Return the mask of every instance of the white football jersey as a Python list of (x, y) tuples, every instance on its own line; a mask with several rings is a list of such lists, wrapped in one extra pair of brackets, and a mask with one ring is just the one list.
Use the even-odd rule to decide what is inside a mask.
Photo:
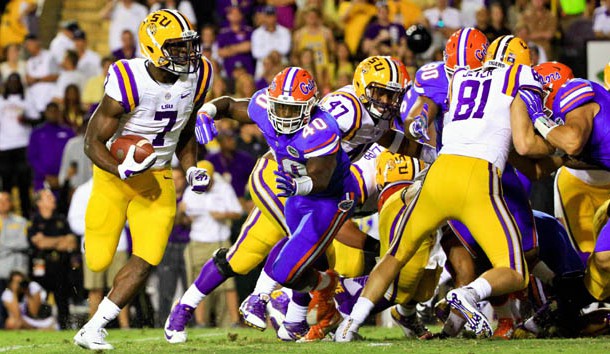
[(474, 157), (487, 160), (503, 171), (512, 141), (512, 134), (510, 124), (510, 107), (520, 88), (526, 88), (541, 91), (542, 87), (531, 67), (523, 65), (516, 65), (505, 68), (481, 71), (469, 71), (465, 69), (461, 69), (455, 72), (449, 88), (449, 113), (444, 125), (442, 135), (442, 147), (439, 154), (449, 154)]
[(173, 84), (161, 84), (154, 80), (147, 71), (145, 59), (138, 58), (117, 61), (110, 67), (105, 84), (105, 94), (119, 102), (125, 110), (125, 114), (121, 117), (118, 129), (109, 142), (108, 146), (120, 136), (134, 134), (147, 138), (152, 144), (158, 156), (154, 167), (166, 167), (170, 164), (181, 133), (188, 121), (194, 108), (195, 103), (204, 98), (207, 91), (212, 81), (212, 67), (208, 60), (202, 57), (202, 63), (196, 73), (180, 75), (178, 80)]
[(321, 101), (320, 106), (335, 118), (343, 134), (342, 141), (342, 148), (348, 155), (352, 162), (356, 161), (365, 153), (372, 143), (376, 142), (382, 135), (390, 129), (390, 121), (380, 119), (376, 125), (375, 122), (363, 105), (357, 97), (352, 85), (348, 85), (326, 95)]
[(375, 143), (373, 143), (365, 152), (360, 159), (352, 164), (351, 169), (355, 176), (361, 191), (363, 201), (362, 205), (357, 206), (354, 217), (369, 215), (377, 211), (377, 203), (379, 192), (376, 182), (376, 176), (377, 172), (376, 165), (377, 157), (387, 149)]

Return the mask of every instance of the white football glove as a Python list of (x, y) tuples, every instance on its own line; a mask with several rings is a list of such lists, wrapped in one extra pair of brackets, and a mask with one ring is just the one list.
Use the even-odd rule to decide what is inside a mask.
[(189, 167), (186, 174), (186, 178), (187, 182), (191, 188), (194, 192), (199, 194), (204, 192), (208, 189), (210, 182), (210, 178), (206, 169), (194, 167)]
[(156, 162), (157, 156), (156, 151), (151, 154), (140, 163), (136, 162), (134, 158), (136, 146), (132, 144), (129, 148), (125, 158), (123, 162), (118, 165), (118, 171), (121, 179), (124, 180), (147, 170)]

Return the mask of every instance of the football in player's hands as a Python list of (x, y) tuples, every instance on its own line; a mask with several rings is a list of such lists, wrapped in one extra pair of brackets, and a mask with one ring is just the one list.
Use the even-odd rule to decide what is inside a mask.
[(111, 154), (119, 163), (123, 162), (128, 152), (129, 148), (133, 145), (135, 146), (135, 151), (134, 158), (135, 162), (140, 163), (142, 162), (155, 151), (150, 141), (143, 137), (136, 135), (126, 135), (118, 138), (111, 144), (110, 149)]

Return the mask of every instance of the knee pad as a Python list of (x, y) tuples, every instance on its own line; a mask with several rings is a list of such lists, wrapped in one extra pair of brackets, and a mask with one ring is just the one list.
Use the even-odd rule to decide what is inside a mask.
[(233, 277), (237, 275), (233, 270), (231, 266), (226, 258), (228, 252), (228, 248), (220, 248), (214, 252), (213, 257), (213, 261), (215, 265), (219, 271), (222, 275), (228, 278)]

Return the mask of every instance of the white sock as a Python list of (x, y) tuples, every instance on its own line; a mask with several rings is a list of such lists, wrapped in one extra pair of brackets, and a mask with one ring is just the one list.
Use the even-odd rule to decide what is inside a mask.
[(195, 284), (192, 284), (187, 290), (181, 298), (179, 303), (183, 304), (196, 308), (199, 304), (205, 297), (206, 295), (204, 294), (200, 291), (199, 290)]
[(351, 312), (350, 316), (359, 327), (366, 319), (375, 305), (372, 301), (365, 297), (360, 296), (358, 299)]
[(285, 318), (286, 323), (287, 322), (291, 322), (296, 323), (301, 322), (306, 320), (307, 312), (307, 306), (302, 306), (297, 304), (293, 301), (290, 301)]
[(93, 330), (105, 327), (108, 323), (117, 317), (121, 309), (119, 307), (106, 297), (100, 302), (97, 310), (90, 320), (85, 324), (83, 328)]
[(555, 276), (555, 274), (543, 261), (539, 261), (533, 268), (531, 273), (536, 277), (541, 280), (544, 284), (548, 285), (552, 285), (552, 281)]
[(445, 323), (443, 328), (443, 332), (453, 337), (457, 336), (457, 335), (461, 330), (466, 322), (466, 321), (462, 316), (458, 314), (453, 311), (450, 311), (449, 315)]
[(274, 280), (263, 270), (258, 277), (257, 282), (253, 291), (252, 294), (263, 294), (270, 295), (276, 287), (278, 283)]
[(505, 303), (501, 305), (497, 305), (493, 306), (495, 314), (498, 319), (505, 318), (513, 319), (512, 308), (512, 299), (509, 298)]
[(524, 323), (524, 327), (530, 331), (531, 332), (537, 334), (541, 331), (540, 330), (538, 326), (533, 319), (533, 317), (531, 317)]
[(331, 282), (331, 278), (327, 273), (323, 272), (318, 272), (319, 276), (319, 280), (318, 283), (314, 289), (315, 290), (322, 290), (329, 286)]
[(405, 317), (407, 317), (411, 316), (416, 313), (416, 305), (399, 305), (401, 304), (397, 305), (397, 310), (399, 314)]
[(474, 291), (476, 303), (487, 298), (491, 295), (492, 290), (491, 286), (487, 280), (481, 277), (480, 277), (475, 280), (466, 286), (466, 288), (470, 288)]

